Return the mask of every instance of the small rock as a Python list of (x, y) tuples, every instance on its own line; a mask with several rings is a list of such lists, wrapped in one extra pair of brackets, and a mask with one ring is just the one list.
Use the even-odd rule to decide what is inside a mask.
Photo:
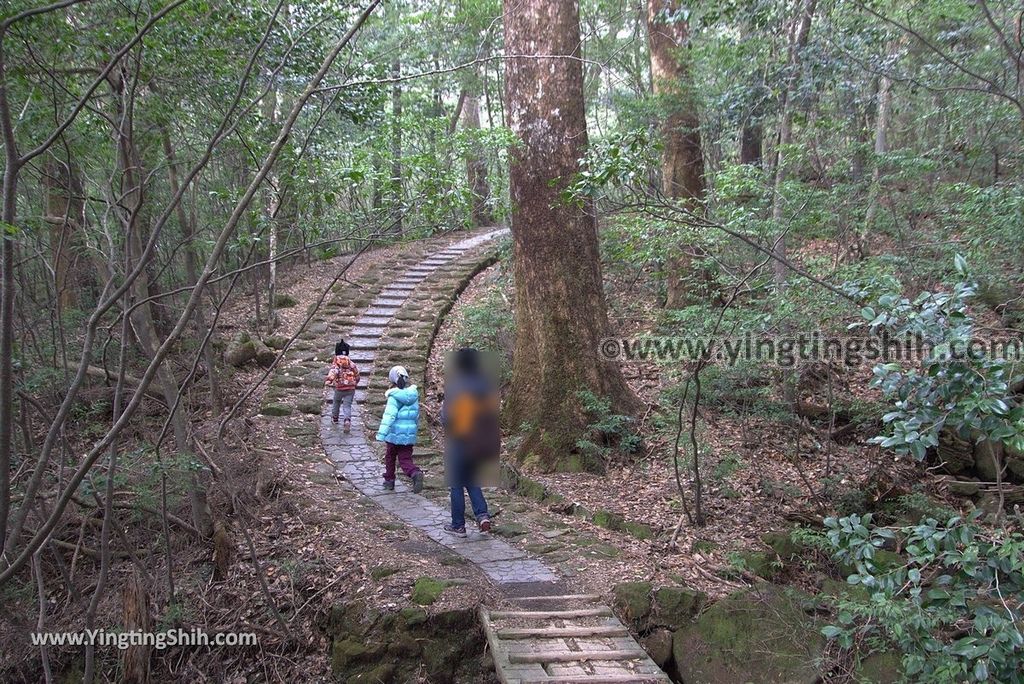
[(510, 521), (506, 521), (501, 524), (494, 527), (492, 533), (498, 536), (509, 538), (514, 537), (521, 536), (527, 533), (527, 529), (524, 525)]
[(525, 550), (532, 554), (543, 555), (551, 553), (559, 550), (563, 547), (561, 544), (548, 542), (549, 543), (534, 543), (525, 545)]
[(549, 530), (543, 531), (540, 533), (544, 538), (549, 539), (553, 539), (568, 533), (571, 531), (567, 528), (561, 528), (563, 529)]
[(282, 335), (270, 335), (262, 339), (265, 345), (272, 349), (279, 350), (283, 350), (287, 344), (288, 338)]
[(288, 308), (296, 306), (298, 302), (293, 296), (283, 293), (278, 293), (275, 298), (275, 308)]

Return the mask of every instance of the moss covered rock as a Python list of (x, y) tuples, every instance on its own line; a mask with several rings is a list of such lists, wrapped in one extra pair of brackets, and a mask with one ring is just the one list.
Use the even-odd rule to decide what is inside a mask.
[(275, 350), (283, 350), (287, 344), (288, 338), (282, 335), (269, 335), (263, 339), (264, 344), (268, 347)]
[(261, 414), (267, 416), (286, 416), (292, 414), (292, 408), (285, 404), (276, 402), (272, 402), (264, 405), (261, 409)]
[(788, 563), (798, 558), (803, 551), (803, 547), (792, 539), (791, 533), (787, 531), (780, 532), (771, 532), (766, 534), (761, 537), (762, 542), (774, 551), (783, 563)]
[(226, 363), (239, 368), (255, 358), (257, 349), (255, 342), (251, 339), (248, 333), (241, 332), (228, 345), (224, 353), (224, 359)]
[(296, 306), (298, 302), (293, 296), (285, 293), (278, 293), (275, 298), (275, 308), (288, 308)]
[(313, 415), (319, 415), (322, 410), (322, 403), (317, 400), (302, 400), (297, 403), (296, 407), (301, 413)]
[(655, 591), (653, 603), (652, 621), (674, 630), (678, 629), (690, 623), (699, 613), (707, 601), (707, 595), (702, 592), (682, 587), (661, 587)]
[(447, 580), (434, 578), (425, 576), (421, 576), (416, 580), (412, 590), (411, 597), (412, 602), (421, 605), (429, 605), (435, 602), (446, 588), (453, 585)]
[(592, 522), (596, 525), (610, 530), (619, 531), (623, 529), (625, 521), (622, 516), (613, 512), (605, 510), (599, 510), (593, 513)]
[(626, 582), (618, 584), (613, 587), (613, 603), (616, 610), (624, 621), (631, 624), (639, 630), (646, 622), (651, 613), (652, 603), (651, 594), (653, 585), (649, 582), (642, 581), (638, 582)]
[(627, 520), (622, 523), (622, 531), (638, 539), (643, 540), (652, 539), (655, 535), (654, 529), (649, 525)]
[(776, 586), (766, 585), (734, 594), (717, 602), (701, 615), (696, 622), (677, 631), (673, 639), (673, 656), (682, 680), (689, 684), (732, 684), (736, 682), (791, 683), (811, 683), (819, 681), (818, 662), (825, 646), (825, 640), (815, 622), (804, 610), (805, 596)]

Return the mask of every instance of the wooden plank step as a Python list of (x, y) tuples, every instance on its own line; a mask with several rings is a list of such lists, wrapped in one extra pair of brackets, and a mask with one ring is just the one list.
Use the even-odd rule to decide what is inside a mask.
[(520, 618), (543, 619), (564, 618), (587, 617), (601, 616), (608, 617), (612, 616), (611, 608), (605, 607), (598, 608), (563, 610), (539, 611), (491, 611), (489, 615), (492, 619), (509, 618)]
[(555, 675), (545, 678), (520, 679), (520, 684), (616, 684), (629, 682), (635, 684), (663, 684), (669, 681), (665, 676), (633, 674), (614, 675), (608, 674), (595, 674), (591, 675)]
[(626, 650), (570, 651), (558, 651), (523, 653), (508, 653), (509, 662), (514, 664), (537, 663), (550, 663), (583, 662), (596, 660), (601, 661), (616, 661), (648, 658), (646, 652), (639, 648)]
[(566, 601), (574, 600), (579, 601), (594, 601), (602, 599), (601, 594), (566, 594), (568, 595), (534, 596), (517, 597), (510, 599), (518, 602), (541, 601), (551, 601), (555, 600)]
[(630, 636), (628, 630), (622, 626), (595, 626), (591, 627), (577, 627), (523, 628), (519, 629), (511, 628), (497, 630), (498, 639), (525, 639), (538, 637), (543, 638), (590, 637)]

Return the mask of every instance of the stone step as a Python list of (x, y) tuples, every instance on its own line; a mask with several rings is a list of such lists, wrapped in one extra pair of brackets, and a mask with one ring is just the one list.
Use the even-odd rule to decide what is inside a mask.
[(349, 333), (349, 337), (354, 338), (373, 338), (377, 339), (384, 334), (385, 328), (381, 326), (359, 326), (352, 329)]
[[(396, 306), (372, 306), (366, 310), (366, 311), (360, 320), (364, 318), (383, 318), (390, 319), (400, 308)], [(357, 325), (360, 323), (357, 320)]]

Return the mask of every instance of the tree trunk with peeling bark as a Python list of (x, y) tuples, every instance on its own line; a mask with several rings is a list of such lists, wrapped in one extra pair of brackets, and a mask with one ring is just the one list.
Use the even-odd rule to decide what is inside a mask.
[[(647, 17), (653, 91), (667, 111), (661, 123), (661, 133), (664, 146), (662, 156), (662, 192), (667, 197), (680, 200), (691, 213), (701, 214), (705, 197), (704, 167), (698, 115), (686, 53), (689, 41), (689, 30), (686, 13), (679, 0), (647, 0)], [(683, 244), (674, 247), (666, 260), (667, 278), (666, 308), (681, 308), (693, 299), (686, 291), (687, 276), (693, 269), (694, 247)]]
[(574, 445), (587, 424), (578, 394), (584, 390), (610, 399), (613, 411), (630, 414), (639, 404), (623, 378), (618, 365), (600, 358), (598, 344), (609, 328), (603, 288), (595, 219), (590, 206), (568, 201), (561, 195), (578, 170), (578, 162), (587, 148), (578, 6), (573, 0), (504, 0), (507, 120), (519, 143), (512, 150), (510, 173), (516, 307), (516, 333), (511, 394), (506, 413), (507, 424), (514, 429), (527, 424), (526, 436), (517, 453), (520, 460), (546, 470), (600, 469), (602, 464), (589, 461)]

